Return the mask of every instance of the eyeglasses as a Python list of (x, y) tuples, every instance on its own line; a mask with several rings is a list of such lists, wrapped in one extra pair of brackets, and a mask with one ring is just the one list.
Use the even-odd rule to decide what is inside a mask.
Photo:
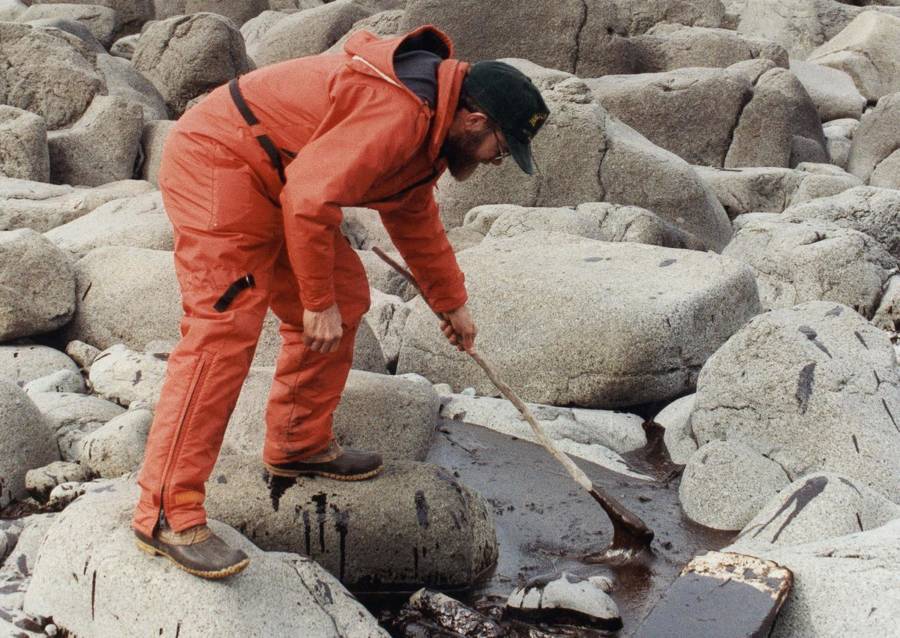
[(498, 150), (498, 154), (492, 158), (491, 162), (496, 162), (501, 161), (507, 157), (511, 154), (509, 149), (504, 149), (496, 129), (494, 128), (492, 131), (495, 137), (496, 142)]

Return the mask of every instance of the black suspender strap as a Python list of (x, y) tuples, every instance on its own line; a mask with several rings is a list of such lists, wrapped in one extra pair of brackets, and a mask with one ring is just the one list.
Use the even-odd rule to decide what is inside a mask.
[(218, 299), (214, 305), (214, 309), (219, 312), (224, 312), (230, 305), (238, 294), (244, 290), (255, 286), (255, 281), (252, 274), (248, 273), (231, 284), (222, 296)]
[[(229, 81), (229, 88), (230, 94), (238, 110), (241, 114), (248, 126), (254, 126), (260, 123), (241, 94), (238, 84), (237, 77)], [(257, 141), (266, 153), (277, 172), (282, 183), (286, 181), (283, 163), (278, 149), (269, 137), (265, 134), (255, 135)]]

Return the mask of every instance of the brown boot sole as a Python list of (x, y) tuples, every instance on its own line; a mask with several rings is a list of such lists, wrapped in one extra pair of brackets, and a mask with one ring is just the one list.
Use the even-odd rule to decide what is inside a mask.
[(229, 567), (216, 571), (205, 571), (192, 569), (180, 563), (174, 559), (168, 554), (162, 550), (147, 544), (136, 538), (135, 543), (139, 549), (153, 556), (160, 555), (167, 558), (179, 568), (193, 575), (207, 579), (216, 580), (221, 579), (239, 573), (249, 565), (250, 559), (245, 559)]
[(265, 466), (270, 473), (276, 476), (294, 478), (302, 476), (320, 476), (336, 480), (345, 481), (362, 481), (373, 477), (379, 474), (383, 469), (383, 465), (375, 469), (365, 473), (349, 475), (343, 474), (337, 474), (328, 472), (312, 470), (287, 470), (274, 467), (264, 462)]

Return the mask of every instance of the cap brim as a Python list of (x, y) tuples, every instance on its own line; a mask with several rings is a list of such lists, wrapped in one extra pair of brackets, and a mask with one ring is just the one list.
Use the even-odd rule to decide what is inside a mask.
[(522, 171), (529, 175), (534, 175), (534, 165), (530, 143), (520, 141), (512, 134), (504, 132), (506, 143), (512, 156)]

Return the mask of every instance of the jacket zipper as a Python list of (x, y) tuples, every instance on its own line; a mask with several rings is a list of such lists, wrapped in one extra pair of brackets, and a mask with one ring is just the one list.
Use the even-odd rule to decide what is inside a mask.
[(160, 489), (160, 498), (159, 521), (166, 522), (163, 501), (165, 489), (171, 474), (174, 469), (174, 461), (178, 458), (183, 442), (183, 432), (192, 415), (195, 398), (205, 376), (207, 364), (207, 355), (203, 353), (198, 364), (198, 368), (188, 395), (188, 399), (184, 411), (180, 420), (172, 453), (168, 459), (166, 467), (164, 471)]

